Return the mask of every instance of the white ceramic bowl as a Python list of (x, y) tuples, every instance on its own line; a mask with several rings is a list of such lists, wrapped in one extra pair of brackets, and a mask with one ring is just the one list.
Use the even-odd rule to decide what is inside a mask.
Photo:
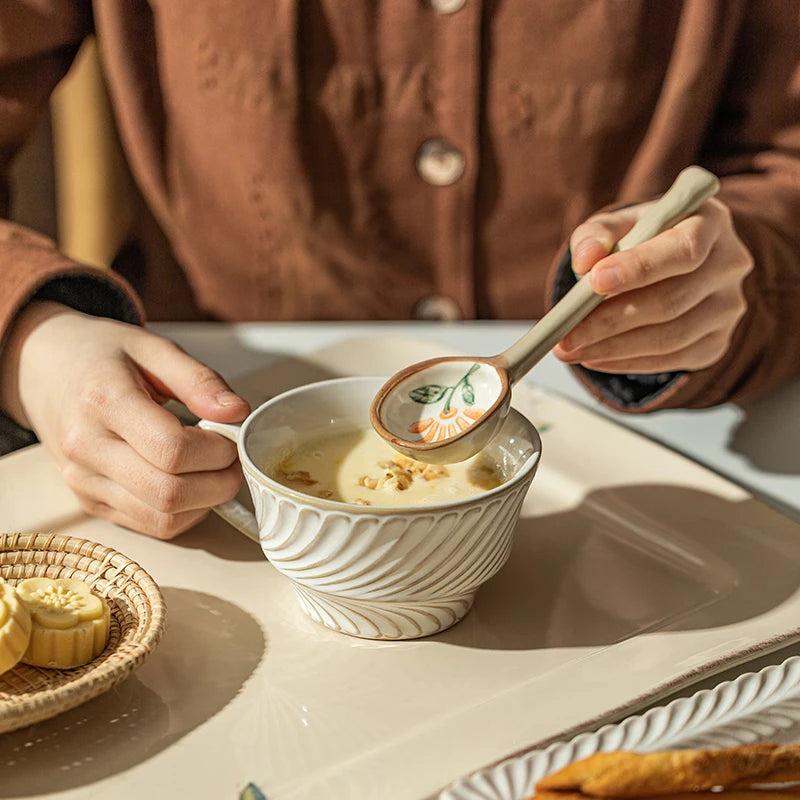
[(321, 428), (349, 428), (368, 424), (369, 405), (385, 379), (356, 377), (317, 382), (281, 394), (256, 409), (240, 427), (202, 421), (201, 425), (236, 440), (244, 473), (254, 503), (256, 520), (249, 519), (240, 504), (226, 504), (217, 510), (238, 527), (258, 539), (268, 560), (292, 582), (304, 613), (335, 631), (372, 639), (411, 639), (440, 632), (462, 619), (472, 605), (478, 587), (498, 571), (507, 560), (520, 507), (536, 471), (541, 453), (541, 442), (535, 427), (514, 409), (486, 452), (507, 477), (502, 485), (475, 497), (436, 505), (403, 508), (355, 505), (309, 496), (282, 485), (264, 474), (257, 465), (276, 461)]

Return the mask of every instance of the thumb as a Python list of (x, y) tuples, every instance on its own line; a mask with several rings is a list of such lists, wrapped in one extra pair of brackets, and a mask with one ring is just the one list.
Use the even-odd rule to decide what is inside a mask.
[(177, 345), (165, 339), (146, 332), (127, 349), (146, 381), (155, 392), (165, 397), (174, 399), (184, 404), (193, 414), (219, 422), (242, 422), (251, 411), (249, 404), (235, 393), (218, 373), (190, 356)]

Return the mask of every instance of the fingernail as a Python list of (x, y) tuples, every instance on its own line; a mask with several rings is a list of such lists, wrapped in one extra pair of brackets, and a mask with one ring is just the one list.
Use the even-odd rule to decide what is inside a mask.
[(230, 406), (243, 404), (243, 400), (233, 392), (228, 389), (217, 394), (215, 398), (216, 403), (221, 406)]
[(622, 284), (621, 276), (617, 267), (606, 267), (602, 269), (591, 273), (592, 277), (592, 285), (597, 293), (606, 294), (614, 291)]
[(572, 332), (562, 340), (561, 344), (564, 349), (568, 351), (573, 351), (583, 346), (586, 340), (584, 336), (577, 332)]
[(602, 253), (596, 253), (595, 259), (590, 259), (588, 255), (590, 251), (597, 250), (601, 243), (596, 239), (592, 238), (581, 241), (576, 246), (572, 254), (572, 266), (576, 274), (580, 275), (585, 273), (602, 255)]
[(576, 246), (574, 254), (575, 259), (579, 257), (593, 247), (603, 247), (602, 243), (597, 238), (591, 238), (580, 241)]

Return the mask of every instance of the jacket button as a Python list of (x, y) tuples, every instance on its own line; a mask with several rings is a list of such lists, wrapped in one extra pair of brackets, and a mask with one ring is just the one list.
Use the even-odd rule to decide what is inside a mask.
[(456, 182), (463, 175), (465, 167), (465, 158), (460, 152), (448, 143), (440, 139), (431, 139), (424, 142), (419, 149), (416, 158), (416, 169), (421, 178), (431, 185), (442, 186), (448, 186)]
[(465, 5), (466, 0), (430, 0), (430, 6), (436, 13), (444, 15), (455, 13)]
[(439, 295), (433, 295), (420, 299), (416, 304), (413, 311), (414, 318), (418, 320), (437, 321), (452, 321), (461, 320), (463, 316), (457, 303), (450, 297)]

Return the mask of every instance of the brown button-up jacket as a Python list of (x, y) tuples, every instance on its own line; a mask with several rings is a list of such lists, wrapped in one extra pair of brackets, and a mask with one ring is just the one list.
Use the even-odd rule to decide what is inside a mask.
[[(640, 201), (658, 194), (690, 163), (701, 163), (722, 177), (721, 199), (733, 209), (736, 227), (755, 257), (756, 267), (746, 286), (750, 306), (726, 358), (707, 370), (678, 377), (638, 408), (711, 404), (763, 390), (800, 371), (800, 9), (797, 0), (468, 0), (451, 14), (424, 0), (97, 0), (92, 4), (63, 0), (7, 0), (0, 10), (0, 155), (6, 167), (86, 33), (95, 26), (118, 125), (131, 168), (190, 285), (195, 306), (211, 317), (225, 320), (408, 319), (434, 297), (465, 318), (535, 318), (551, 302), (549, 272), (574, 227), (602, 206)], [(22, 304), (48, 280), (81, 273), (128, 293), (128, 284), (72, 263), (41, 238), (5, 222), (0, 227), (0, 331)], [(132, 276), (149, 306), (146, 275)]]

